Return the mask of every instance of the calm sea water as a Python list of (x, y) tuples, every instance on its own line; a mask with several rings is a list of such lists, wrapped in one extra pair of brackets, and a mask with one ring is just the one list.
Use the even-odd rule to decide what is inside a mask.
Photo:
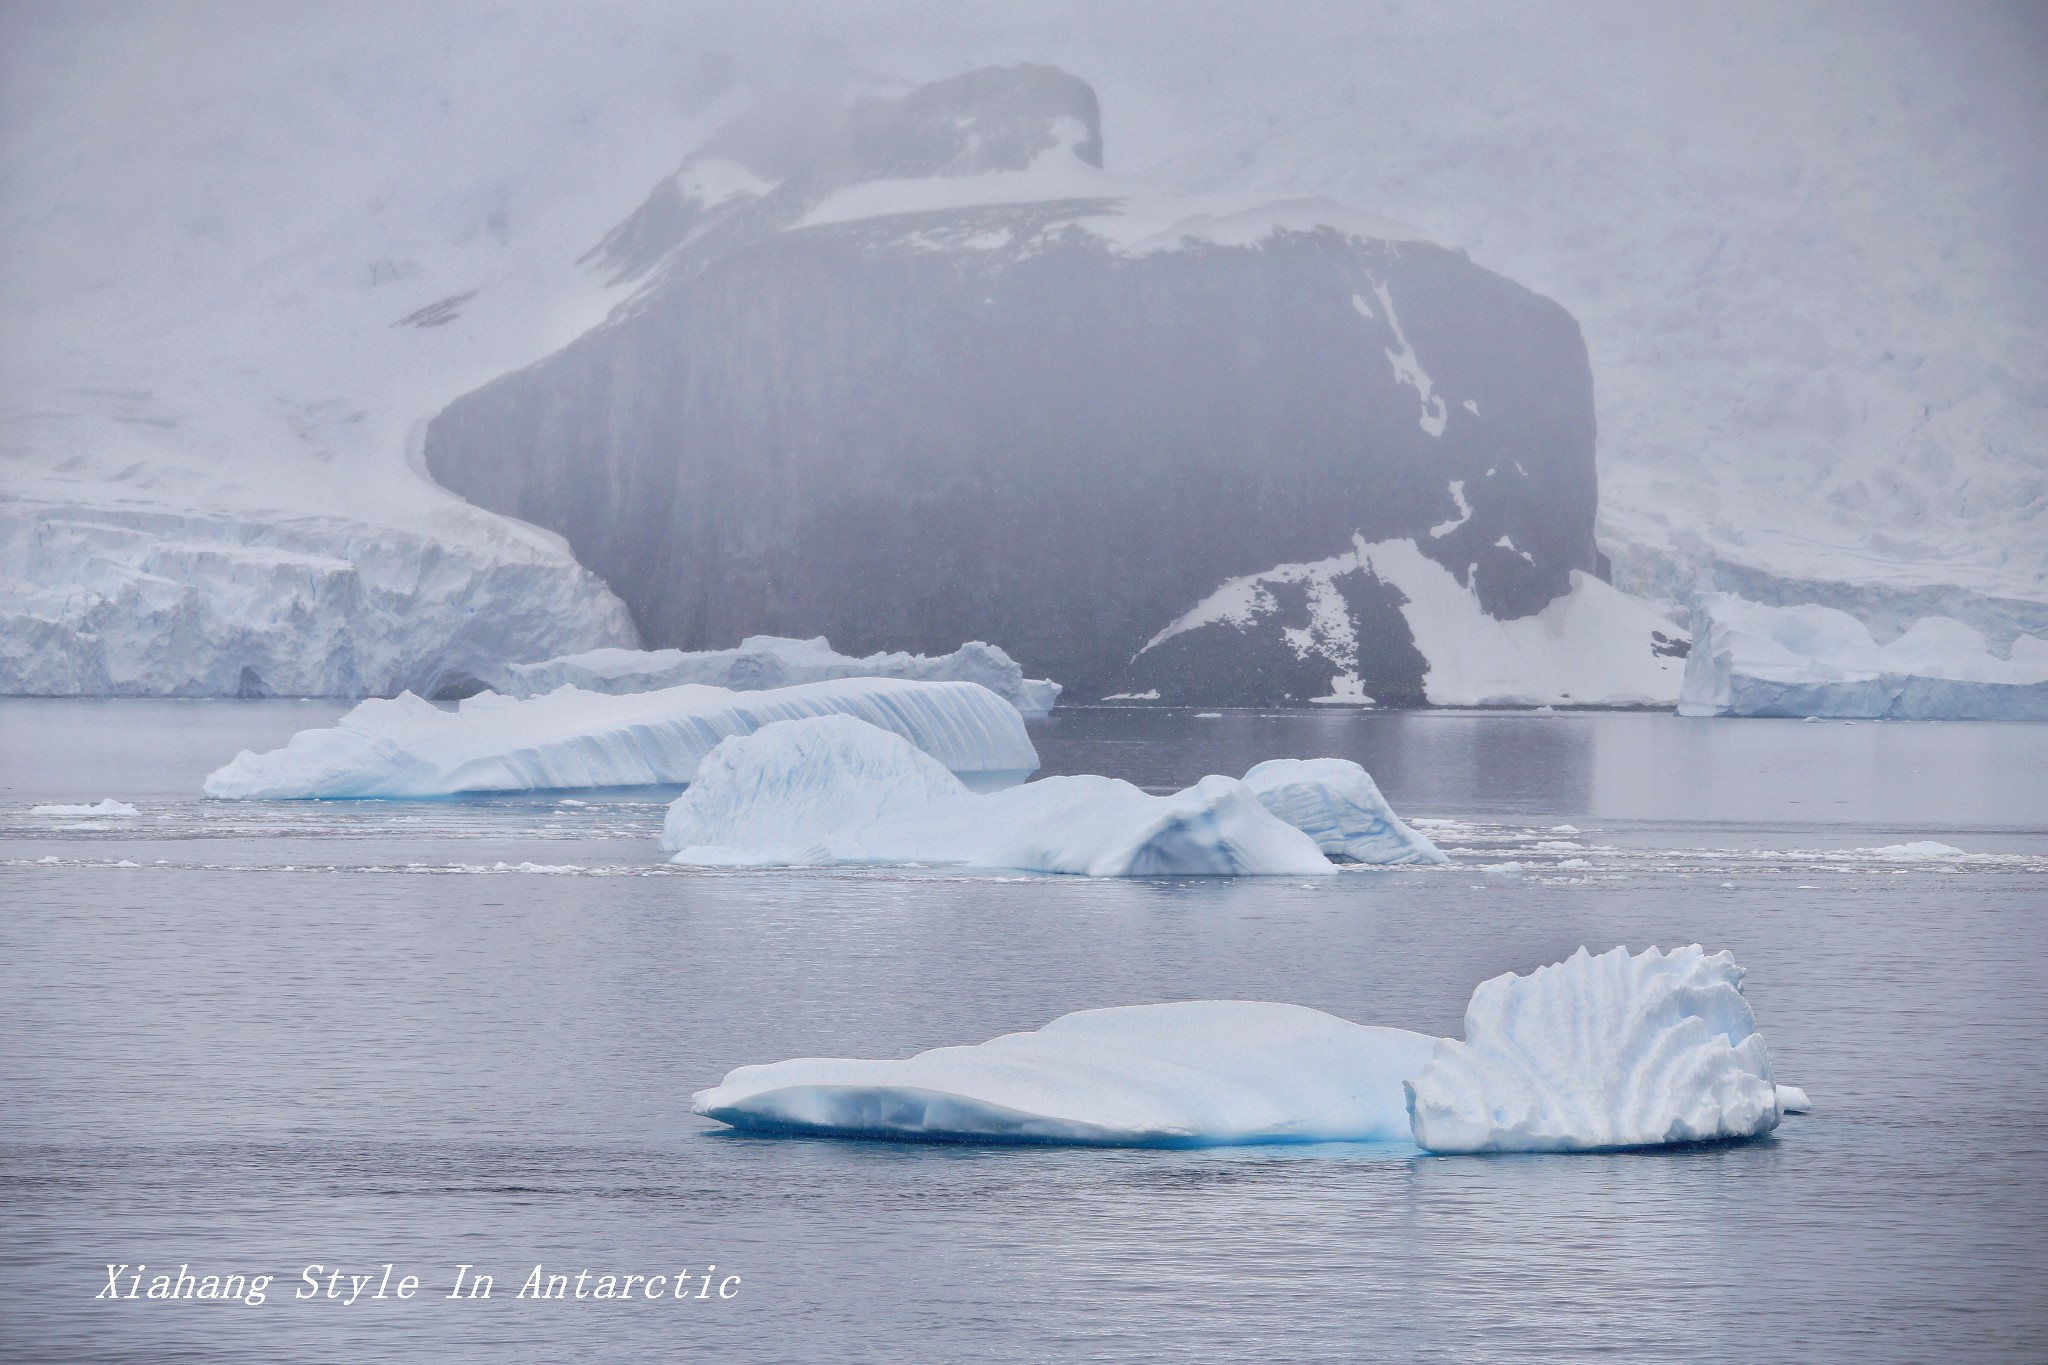
[[(195, 798), (209, 768), (339, 713), (331, 703), (0, 702), (0, 1357), (25, 1360), (923, 1359), (2006, 1360), (2048, 1356), (2048, 727), (1687, 721), (1664, 715), (1068, 713), (1035, 729), (1049, 771), (1103, 771), (1162, 788), (1273, 756), (1335, 754), (1365, 761), (1403, 813), (1431, 819), (1455, 866), (1317, 880), (1099, 882), (906, 871), (728, 873), (670, 870), (655, 861), (661, 792), (423, 802), (224, 804)], [(690, 1094), (738, 1064), (802, 1055), (892, 1056), (1029, 1027), (1076, 1008), (1202, 996), (1297, 1001), (1361, 1021), (1452, 1033), (1478, 980), (1606, 946), (1693, 943), (1735, 950), (1781, 1078), (1809, 1089), (1817, 1108), (1758, 1143), (1644, 1154), (1467, 1159), (1341, 1146), (1183, 1152), (973, 1148), (722, 1137), (688, 1112)], [(548, 1273), (740, 1275), (733, 1299), (540, 1303), (512, 1297), (536, 1263)], [(96, 1301), (109, 1263), (276, 1276), (264, 1305)], [(424, 1281), (414, 1300), (295, 1300), (304, 1267), (382, 1274)], [(132, 821), (30, 817), (31, 803), (111, 797), (137, 805)], [(1971, 857), (1918, 864), (1854, 850), (1931, 837)], [(446, 1298), (459, 1264), (495, 1277), (491, 1298)]]

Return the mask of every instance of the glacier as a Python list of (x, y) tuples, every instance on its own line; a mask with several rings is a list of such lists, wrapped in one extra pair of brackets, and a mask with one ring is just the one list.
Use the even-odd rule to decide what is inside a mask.
[(848, 717), (823, 716), (773, 725), (723, 741), (699, 766), (696, 782), (670, 806), (661, 842), (677, 864), (696, 866), (767, 866), (857, 864), (959, 865), (1102, 877), (1209, 875), (1331, 875), (1335, 870), (1314, 839), (1273, 814), (1245, 783), (1213, 775), (1180, 792), (1157, 797), (1121, 780), (1089, 775), (1054, 777), (977, 795), (928, 755), (898, 736)]
[(1449, 859), (1425, 836), (1400, 820), (1363, 766), (1348, 760), (1324, 758), (1311, 760), (1277, 759), (1260, 763), (1246, 773), (1243, 782), (1273, 814), (1313, 838), (1326, 856), (1351, 862), (1386, 865), (1408, 863), (1441, 864)]
[(1864, 623), (1846, 612), (1822, 605), (1769, 606), (1724, 593), (1701, 594), (1695, 616), (1695, 646), (1688, 660), (1678, 712), (1690, 716), (1835, 717), (1865, 719), (2048, 720), (2048, 639), (2022, 634), (2013, 638), (2007, 658), (1994, 655), (1983, 635), (1962, 622), (1946, 617), (1923, 617), (1882, 647)]
[(429, 696), (512, 659), (559, 650), (638, 642), (624, 606), (596, 576), (578, 566), (558, 539), (472, 509), (448, 508), (418, 529), (298, 512), (224, 509), (186, 513), (0, 498), (0, 695), (182, 697), (360, 697), (412, 690)]
[(975, 1046), (944, 1047), (899, 1060), (808, 1058), (740, 1067), (692, 1097), (695, 1112), (735, 1128), (755, 1132), (891, 1139), (1144, 1146), (1206, 1146), (1323, 1141), (1400, 1143), (1447, 1155), (1488, 1151), (1586, 1151), (1757, 1136), (1811, 1105), (1803, 1089), (1776, 1085), (1728, 953), (1706, 954), (1697, 946), (1631, 956), (1622, 947), (1592, 958), (1583, 947), (1564, 963), (1484, 982), (1473, 992), (1463, 1041), (1355, 1023), (1295, 1004), (1202, 1000), (1085, 1010)]
[(1562, 963), (1539, 968), (1526, 977), (1509, 973), (1480, 984), (1467, 1006), (1463, 1039), (1444, 1039), (1407, 1088), (1416, 1144), (1444, 1153), (1602, 1150), (1755, 1136), (1776, 1127), (1782, 1115), (1768, 1050), (1740, 988), (1744, 973), (1727, 952), (1708, 954), (1693, 944), (1664, 953), (1652, 948), (1632, 956), (1622, 947), (1593, 957), (1582, 948)]
[(535, 696), (568, 684), (587, 691), (617, 694), (655, 690), (685, 684), (704, 684), (738, 690), (758, 690), (844, 677), (879, 677), (937, 681), (972, 681), (1000, 695), (1028, 717), (1049, 714), (1062, 688), (1054, 681), (1024, 678), (1022, 669), (1002, 648), (972, 640), (948, 655), (934, 656), (885, 651), (858, 658), (836, 652), (824, 636), (803, 640), (759, 634), (745, 638), (737, 649), (689, 652), (673, 649), (649, 651), (607, 648), (526, 664), (511, 664), (481, 679), (489, 690), (515, 697)]
[(1038, 758), (1017, 710), (976, 683), (843, 678), (758, 693), (692, 685), (619, 697), (567, 688), (527, 700), (480, 693), (448, 711), (411, 694), (362, 702), (333, 726), (300, 731), (283, 748), (261, 754), (245, 751), (205, 779), (204, 793), (215, 800), (440, 796), (458, 793), (688, 783), (721, 741), (785, 719), (830, 714), (845, 714), (904, 738), (946, 769), (979, 786), (1019, 782), (1038, 767)]
[(1401, 1082), (1426, 1062), (1436, 1039), (1403, 1030), (1362, 1026), (1303, 1006), (1242, 1001), (1187, 1001), (1080, 1011), (1057, 1018), (1036, 1031), (1008, 1034), (976, 1046), (938, 1048), (904, 1060), (802, 1059), (739, 1068), (692, 1098), (695, 1112), (743, 1130), (845, 1137), (1147, 1146), (1200, 1146), (1323, 1141), (1405, 1142), (1410, 1135)]

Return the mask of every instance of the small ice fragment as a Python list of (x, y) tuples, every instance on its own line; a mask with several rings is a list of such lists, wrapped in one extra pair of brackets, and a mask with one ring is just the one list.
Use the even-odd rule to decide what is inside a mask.
[(1872, 848), (1858, 848), (1856, 852), (1898, 859), (1925, 859), (1943, 857), (1966, 856), (1964, 850), (1947, 844), (1929, 840), (1918, 841)]
[(38, 805), (31, 808), (30, 814), (36, 816), (69, 816), (132, 817), (138, 814), (136, 807), (107, 797), (94, 805), (74, 804), (54, 804)]
[(1201, 712), (1195, 714), (1193, 718), (1207, 719), (1210, 718), (1222, 718), (1222, 713), (1218, 712)]
[(1797, 1114), (1809, 1112), (1812, 1106), (1807, 1093), (1800, 1087), (1778, 1084), (1775, 1089), (1780, 1110), (1787, 1114)]
[(1575, 835), (1582, 832), (1575, 827), (1569, 824), (1561, 824), (1550, 828), (1549, 832), (1559, 834)]

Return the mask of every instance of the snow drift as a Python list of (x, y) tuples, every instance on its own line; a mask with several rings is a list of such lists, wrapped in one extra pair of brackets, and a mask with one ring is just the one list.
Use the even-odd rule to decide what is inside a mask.
[(1669, 953), (1577, 955), (1525, 978), (1507, 975), (1482, 984), (1471, 998), (1464, 1042), (1356, 1024), (1302, 1006), (1238, 1001), (1192, 1001), (1084, 1011), (976, 1046), (939, 1048), (904, 1060), (801, 1059), (739, 1068), (694, 1097), (695, 1112), (747, 1130), (854, 1137), (1153, 1146), (1194, 1146), (1307, 1141), (1408, 1141), (1438, 1152), (1587, 1150), (1754, 1136), (1810, 1105), (1802, 1090), (1774, 1085), (1765, 1048), (1739, 992), (1740, 971), (1727, 957), (1691, 946)]
[(1631, 957), (1623, 947), (1592, 957), (1582, 948), (1564, 963), (1540, 968), (1526, 977), (1507, 974), (1480, 984), (1467, 1007), (1464, 1040), (1443, 1040), (1408, 1090), (1416, 1144), (1438, 1152), (1596, 1150), (1754, 1136), (1777, 1126), (1781, 1111), (1766, 1046), (1739, 987), (1744, 973), (1726, 952), (1709, 955), (1696, 945), (1662, 953), (1653, 948)]
[(1689, 716), (1815, 716), (1898, 719), (2048, 720), (2048, 639), (2017, 635), (2006, 659), (1992, 655), (1984, 636), (1959, 621), (1942, 617), (1923, 618), (1882, 647), (1863, 623), (1846, 612), (1819, 605), (1771, 607), (1728, 594), (1705, 594), (1698, 605), (1695, 648), (1689, 658), (1679, 710)]
[(749, 694), (696, 685), (616, 697), (568, 688), (527, 700), (482, 693), (449, 712), (411, 695), (363, 702), (332, 727), (301, 731), (283, 748), (260, 755), (246, 751), (205, 780), (207, 797), (230, 799), (435, 796), (456, 793), (692, 782), (701, 760), (727, 738), (796, 717), (842, 714), (903, 737), (949, 770), (979, 785), (1020, 781), (1037, 767), (1038, 759), (1016, 708), (974, 683), (846, 679)]
[(746, 638), (737, 649), (707, 651), (600, 649), (534, 663), (510, 665), (483, 679), (490, 690), (514, 697), (535, 696), (568, 684), (587, 691), (617, 694), (650, 691), (687, 684), (709, 685), (747, 692), (846, 677), (878, 677), (936, 681), (970, 681), (990, 689), (1028, 716), (1043, 716), (1051, 710), (1062, 688), (1054, 681), (1024, 678), (1022, 668), (1000, 648), (975, 640), (942, 657), (889, 651), (858, 658), (834, 652), (825, 636), (803, 640), (757, 634)]
[(1313, 839), (1270, 813), (1247, 784), (1215, 775), (1171, 796), (1153, 796), (1126, 782), (1099, 776), (1059, 776), (977, 796), (933, 758), (897, 736), (845, 717), (826, 716), (768, 726), (721, 743), (700, 765), (695, 783), (670, 806), (661, 843), (680, 865), (952, 864), (1095, 876), (1294, 874), (1324, 876), (1335, 871)]
[(933, 1049), (905, 1060), (803, 1059), (739, 1068), (694, 1097), (695, 1112), (746, 1130), (840, 1136), (1146, 1146), (1194, 1146), (1317, 1141), (1405, 1141), (1409, 1135), (1401, 1082), (1426, 1062), (1435, 1039), (1407, 1031), (1362, 1026), (1301, 1006), (1238, 1001), (1191, 1001), (1082, 1011), (1056, 1019), (1037, 1031), (1005, 1035), (976, 1046)]

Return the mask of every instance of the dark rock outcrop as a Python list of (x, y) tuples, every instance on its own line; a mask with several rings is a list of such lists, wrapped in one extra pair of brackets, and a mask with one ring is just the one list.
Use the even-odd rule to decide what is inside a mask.
[[(1230, 578), (1340, 553), (1353, 541), (1411, 537), (1502, 619), (1531, 614), (1568, 589), (1570, 570), (1597, 571), (1591, 379), (1578, 326), (1559, 306), (1436, 245), (1353, 236), (1329, 227), (1274, 231), (1245, 246), (1189, 238), (1160, 250), (1122, 250), (1086, 225), (1120, 209), (1113, 199), (1040, 200), (796, 225), (830, 190), (869, 179), (1018, 169), (1041, 156), (1101, 159), (1092, 91), (1049, 68), (1011, 68), (849, 106), (836, 124), (801, 137), (742, 128), (702, 152), (752, 167), (764, 188), (711, 202), (688, 195), (690, 162), (599, 250), (603, 268), (649, 282), (612, 320), (549, 359), (458, 400), (430, 425), (425, 454), (434, 476), (477, 503), (559, 531), (628, 604), (650, 646), (727, 647), (749, 634), (828, 635), (842, 650), (942, 650), (964, 638), (990, 639), (1082, 701), (1114, 689), (1145, 642)], [(1357, 616), (1377, 632), (1358, 652), (1383, 701), (1420, 700), (1419, 657), (1385, 586), (1360, 580)], [(1286, 668), (1189, 657), (1208, 702), (1283, 702), (1316, 684)]]

